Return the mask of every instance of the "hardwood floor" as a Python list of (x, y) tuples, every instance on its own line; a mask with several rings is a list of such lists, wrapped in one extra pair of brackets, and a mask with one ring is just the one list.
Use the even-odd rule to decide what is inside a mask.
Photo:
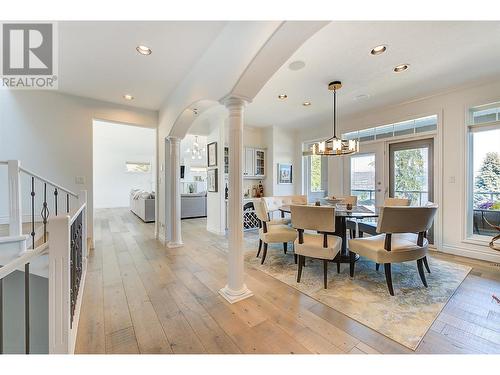
[[(202, 219), (182, 221), (185, 247), (170, 250), (154, 239), (154, 224), (145, 224), (126, 209), (97, 210), (95, 217), (95, 249), (90, 254), (76, 349), (77, 353), (341, 353), (361, 354), (382, 353), (413, 353), (412, 351), (287, 285), (255, 269), (246, 267), (246, 281), (255, 296), (230, 306), (217, 292), (226, 283), (226, 240), (205, 230), (206, 221)], [(500, 353), (500, 305), (491, 298), (492, 293), (500, 294), (500, 269), (489, 263), (439, 254), (435, 256), (471, 265), (474, 269), (454, 295), (417, 348), (416, 353)], [(245, 235), (246, 247), (256, 248), (255, 234)]]

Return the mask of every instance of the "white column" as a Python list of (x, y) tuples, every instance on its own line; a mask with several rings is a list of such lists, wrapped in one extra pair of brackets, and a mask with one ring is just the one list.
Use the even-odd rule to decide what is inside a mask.
[(228, 278), (227, 285), (218, 292), (231, 303), (237, 302), (253, 295), (244, 283), (244, 254), (243, 231), (243, 113), (245, 101), (239, 98), (234, 97), (230, 97), (223, 101), (229, 112), (229, 186), (228, 209), (229, 236), (228, 257)]
[(181, 210), (180, 187), (180, 138), (171, 136), (167, 138), (170, 144), (170, 203), (170, 213), (171, 233), (171, 238), (166, 247), (173, 248), (183, 246), (181, 231)]

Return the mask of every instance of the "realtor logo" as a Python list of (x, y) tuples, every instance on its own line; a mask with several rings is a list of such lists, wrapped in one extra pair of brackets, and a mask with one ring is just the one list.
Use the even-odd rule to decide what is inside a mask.
[(54, 24), (50, 23), (2, 23), (2, 35), (1, 39), (2, 43), (2, 70), (1, 84), (2, 88), (21, 89), (57, 89), (57, 74), (56, 69), (57, 63), (56, 46), (54, 41), (56, 41), (55, 34), (56, 29)]

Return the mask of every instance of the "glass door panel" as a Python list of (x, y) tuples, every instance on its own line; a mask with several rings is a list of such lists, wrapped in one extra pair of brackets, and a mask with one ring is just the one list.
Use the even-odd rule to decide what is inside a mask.
[[(433, 138), (407, 142), (395, 143), (389, 145), (389, 166), (390, 172), (389, 177), (390, 197), (405, 198), (410, 199), (410, 206), (421, 206), (433, 201)], [(430, 242), (432, 243), (432, 228), (428, 234)]]
[(353, 156), (351, 157), (350, 176), (350, 194), (358, 197), (358, 204), (373, 208), (375, 207), (376, 190), (375, 171), (376, 173), (375, 156), (374, 152), (369, 154), (364, 154)]

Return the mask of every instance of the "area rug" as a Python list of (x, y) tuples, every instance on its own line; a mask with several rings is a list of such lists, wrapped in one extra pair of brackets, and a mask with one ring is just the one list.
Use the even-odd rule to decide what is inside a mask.
[(354, 279), (349, 277), (349, 264), (341, 264), (341, 273), (337, 275), (335, 263), (330, 263), (328, 273), (328, 289), (323, 289), (323, 261), (307, 259), (300, 283), (296, 282), (297, 270), (292, 253), (284, 254), (282, 248), (274, 245), (269, 247), (264, 265), (259, 264), (261, 259), (255, 257), (256, 251), (246, 251), (245, 258), (248, 264), (293, 287), (324, 304), (371, 328), (376, 331), (415, 351), (424, 336), (448, 301), (471, 270), (469, 267), (428, 257), (431, 274), (426, 273), (428, 288), (424, 287), (419, 277), (415, 261), (392, 265), (392, 274), (395, 297), (390, 297), (387, 287), (382, 265), (377, 273), (374, 263), (362, 257), (356, 264)]

